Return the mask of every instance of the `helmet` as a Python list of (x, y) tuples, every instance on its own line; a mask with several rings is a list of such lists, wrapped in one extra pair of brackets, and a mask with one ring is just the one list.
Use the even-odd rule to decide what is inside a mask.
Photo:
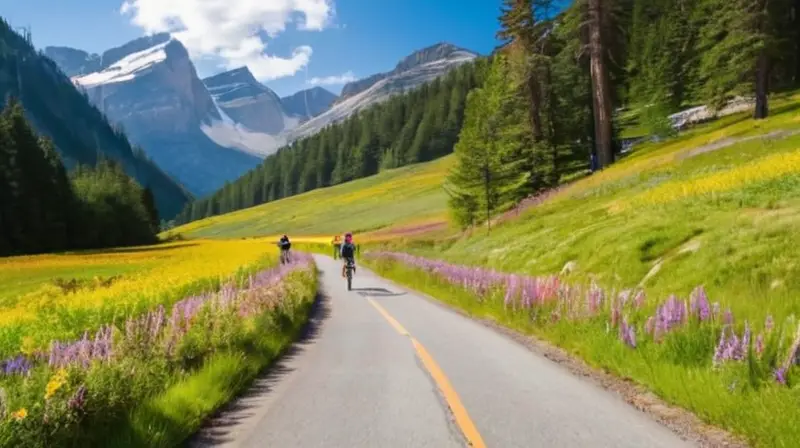
[(348, 232), (348, 233), (345, 234), (345, 239), (348, 243), (349, 242), (352, 240), (352, 234)]

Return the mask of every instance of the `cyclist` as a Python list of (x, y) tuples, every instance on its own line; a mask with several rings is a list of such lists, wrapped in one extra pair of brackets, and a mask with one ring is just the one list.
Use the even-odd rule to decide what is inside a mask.
[(334, 250), (334, 254), (333, 256), (335, 260), (339, 257), (339, 255), (341, 248), (341, 244), (342, 246), (340, 235), (335, 235), (332, 241), (332, 243)]
[(289, 252), (291, 245), (290, 241), (287, 235), (283, 235), (278, 244), (281, 250), (281, 260), (289, 261)]
[(341, 247), (340, 252), (341, 257), (344, 262), (342, 270), (342, 277), (346, 277), (346, 268), (348, 263), (351, 263), (353, 267), (353, 274), (356, 270), (355, 265), (355, 255), (356, 249), (352, 239), (352, 234), (348, 232), (345, 235), (345, 239), (344, 243)]

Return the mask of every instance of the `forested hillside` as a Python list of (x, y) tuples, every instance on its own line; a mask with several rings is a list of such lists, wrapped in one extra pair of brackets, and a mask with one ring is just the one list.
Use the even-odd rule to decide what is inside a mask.
[(4, 21), (0, 18), (0, 106), (10, 95), (20, 99), (28, 118), (37, 130), (51, 139), (69, 169), (81, 163), (93, 166), (103, 157), (118, 162), (125, 172), (132, 176), (142, 185), (148, 187), (153, 191), (158, 209), (162, 218), (171, 219), (181, 210), (189, 198), (188, 193), (147, 158), (141, 150), (132, 147), (124, 133), (112, 127), (104, 117), (57, 67), (53, 61), (37, 53), (27, 37), (19, 35)]
[(258, 167), (208, 198), (191, 203), (179, 216), (178, 221), (184, 223), (245, 208), (323, 187), (334, 185), (375, 174), (382, 170), (430, 160), (451, 153), (461, 127), (467, 93), (476, 86), (481, 84), (487, 61), (481, 60), (475, 63), (462, 65), (445, 76), (408, 93), (394, 97), (384, 103), (366, 110), (311, 137), (300, 140), (270, 156)]
[(577, 0), (555, 18), (552, 0), (503, 0), (498, 36), (505, 44), (493, 59), (485, 85), (469, 94), (464, 127), (456, 147), (457, 164), (446, 185), (454, 218), (464, 227), (483, 222), (527, 196), (557, 185), (573, 166), (565, 166), (564, 159), (585, 160), (584, 166), (602, 169), (613, 163), (619, 152), (619, 134), (622, 126), (634, 126), (645, 135), (665, 136), (675, 132), (668, 116), (686, 107), (705, 105), (716, 111), (737, 96), (754, 99), (754, 118), (763, 119), (769, 115), (769, 94), (800, 84), (800, 0)]
[(37, 253), (80, 248), (95, 248), (154, 243), (158, 229), (158, 216), (151, 191), (142, 188), (122, 171), (118, 164), (110, 161), (101, 161), (96, 168), (78, 167), (69, 176), (50, 140), (38, 137), (25, 118), (22, 106), (12, 98), (0, 117), (0, 256)]

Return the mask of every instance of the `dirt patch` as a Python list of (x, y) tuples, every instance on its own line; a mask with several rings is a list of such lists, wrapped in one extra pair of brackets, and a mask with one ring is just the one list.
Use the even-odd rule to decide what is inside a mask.
[(732, 138), (727, 138), (683, 152), (679, 153), (676, 158), (678, 160), (685, 160), (703, 154), (726, 148), (736, 144), (756, 140), (774, 140), (788, 137), (800, 134), (800, 130), (795, 130), (791, 131), (787, 130), (779, 130), (766, 134), (746, 137)]
[(375, 236), (412, 236), (426, 233), (434, 231), (443, 230), (447, 229), (448, 223), (445, 221), (435, 221), (430, 223), (393, 227), (383, 230), (379, 230), (371, 234)]
[[(613, 392), (629, 404), (671, 430), (683, 439), (702, 447), (718, 447), (743, 448), (751, 446), (738, 437), (722, 429), (706, 424), (692, 413), (682, 408), (669, 404), (642, 386), (626, 378), (620, 378), (608, 372), (592, 367), (583, 360), (552, 344), (504, 326), (491, 319), (473, 316), (458, 308), (440, 301), (424, 293), (414, 290), (416, 294), (436, 305), (470, 319), (508, 337), (533, 352), (561, 365), (574, 375), (581, 377), (606, 390)], [(381, 277), (403, 289), (410, 289), (386, 278)]]

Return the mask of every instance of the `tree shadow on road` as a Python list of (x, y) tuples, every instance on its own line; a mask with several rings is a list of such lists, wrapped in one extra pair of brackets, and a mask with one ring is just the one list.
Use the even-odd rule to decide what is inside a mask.
[(292, 360), (300, 354), (318, 338), (324, 321), (330, 316), (330, 299), (320, 291), (312, 307), (308, 321), (301, 331), (300, 337), (274, 362), (264, 370), (260, 376), (254, 380), (251, 386), (237, 398), (224, 407), (208, 420), (201, 430), (184, 443), (184, 447), (207, 447), (238, 442), (237, 436), (244, 436), (236, 429), (242, 422), (254, 416), (260, 406), (264, 404), (266, 398), (275, 386), (288, 374), (295, 370), (290, 365)]

